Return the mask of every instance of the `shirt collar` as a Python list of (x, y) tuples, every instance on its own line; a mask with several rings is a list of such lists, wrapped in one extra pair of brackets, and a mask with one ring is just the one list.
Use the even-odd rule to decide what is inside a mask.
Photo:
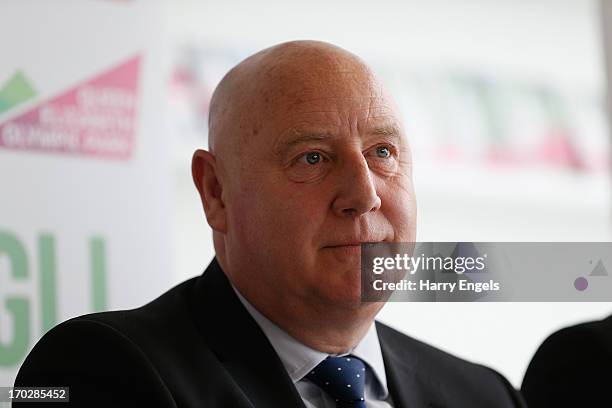
[[(330, 355), (310, 348), (291, 336), (263, 315), (241, 295), (237, 289), (232, 285), (233, 289), (243, 305), (258, 324), (272, 345), (281, 360), (294, 384), (299, 381), (322, 361)], [(375, 324), (372, 323), (366, 334), (355, 348), (346, 354), (353, 354), (368, 364), (380, 384), (383, 397), (388, 394), (386, 377), (383, 359)]]

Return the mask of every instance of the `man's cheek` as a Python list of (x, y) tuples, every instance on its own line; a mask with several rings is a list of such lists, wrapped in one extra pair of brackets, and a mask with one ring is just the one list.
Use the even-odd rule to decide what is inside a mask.
[(403, 197), (399, 194), (382, 201), (381, 211), (393, 232), (395, 242), (413, 242), (416, 236), (416, 203), (412, 197)]
[(262, 207), (261, 203), (254, 199), (241, 201), (239, 205), (232, 208), (231, 215), (231, 224), (232, 228), (239, 237), (240, 242), (249, 242), (256, 245), (259, 242), (265, 242), (271, 238), (270, 233), (273, 229), (268, 213), (269, 209)]

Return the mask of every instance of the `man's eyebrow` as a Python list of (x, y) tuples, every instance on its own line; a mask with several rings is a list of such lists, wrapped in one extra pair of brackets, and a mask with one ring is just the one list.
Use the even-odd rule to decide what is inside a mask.
[(304, 133), (300, 132), (293, 136), (279, 142), (274, 150), (278, 154), (282, 154), (286, 151), (297, 145), (310, 142), (315, 142), (326, 141), (332, 139), (333, 137), (331, 134), (322, 132), (308, 132)]
[(399, 137), (401, 135), (401, 131), (397, 125), (391, 124), (392, 125), (375, 126), (367, 133), (373, 135), (392, 136), (396, 137), (395, 136)]
[[(333, 134), (325, 132), (299, 131), (294, 131), (292, 136), (285, 138), (277, 143), (273, 151), (278, 155), (281, 155), (295, 146), (310, 142), (317, 142), (328, 141), (334, 138)], [(369, 136), (386, 136), (397, 141), (401, 140), (401, 132), (398, 126), (393, 124), (389, 125), (376, 126), (370, 129), (366, 134)]]

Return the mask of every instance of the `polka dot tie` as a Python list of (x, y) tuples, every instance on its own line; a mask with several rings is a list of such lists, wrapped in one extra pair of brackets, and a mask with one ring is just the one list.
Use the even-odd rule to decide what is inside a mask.
[(366, 368), (363, 361), (351, 355), (341, 357), (328, 357), (318, 365), (305, 377), (314, 383), (322, 389), (336, 401), (336, 408), (365, 408), (364, 392)]

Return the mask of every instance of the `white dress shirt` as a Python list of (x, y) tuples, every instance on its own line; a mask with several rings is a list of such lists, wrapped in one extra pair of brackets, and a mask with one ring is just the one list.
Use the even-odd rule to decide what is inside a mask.
[[(310, 371), (330, 355), (316, 350), (303, 344), (291, 336), (255, 309), (234, 287), (235, 292), (244, 306), (260, 327), (277, 353), (307, 408), (336, 408), (335, 402), (331, 397), (315, 384), (304, 378)], [(385, 401), (389, 398), (384, 364), (375, 325), (373, 322), (367, 333), (357, 346), (349, 352), (341, 355), (351, 354), (363, 360), (366, 364), (365, 402), (367, 408), (391, 408), (390, 402)]]

